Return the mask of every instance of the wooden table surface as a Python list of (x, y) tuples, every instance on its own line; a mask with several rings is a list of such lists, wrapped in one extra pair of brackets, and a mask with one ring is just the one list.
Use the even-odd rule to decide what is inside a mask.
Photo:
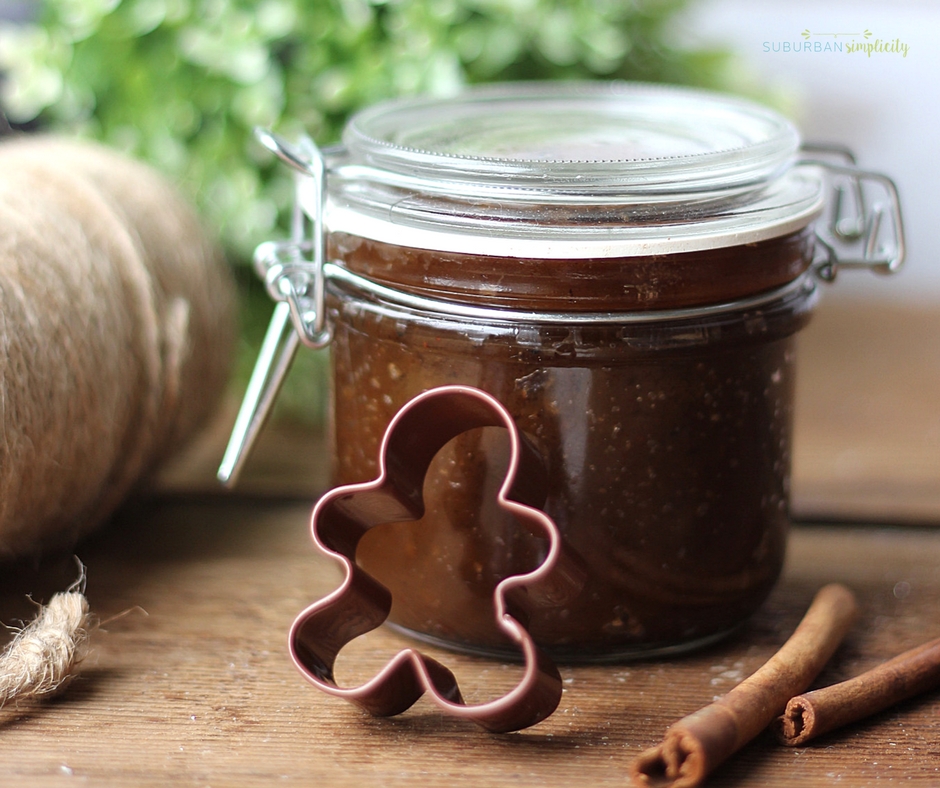
[[(89, 600), (100, 621), (81, 675), (60, 698), (42, 705), (0, 710), (0, 786), (117, 785), (520, 786), (625, 785), (630, 758), (658, 741), (668, 724), (723, 694), (761, 665), (786, 639), (820, 585), (837, 580), (852, 586), (861, 601), (861, 618), (820, 679), (821, 684), (848, 677), (924, 640), (940, 636), (940, 530), (940, 385), (939, 314), (825, 305), (802, 341), (794, 488), (795, 525), (784, 576), (770, 599), (736, 636), (704, 651), (680, 658), (609, 666), (561, 666), (566, 690), (556, 714), (528, 731), (497, 736), (444, 716), (426, 700), (396, 719), (374, 719), (306, 684), (288, 661), (285, 644), (289, 623), (304, 606), (335, 588), (337, 570), (314, 552), (306, 531), (311, 499), (324, 480), (322, 455), (306, 456), (319, 442), (295, 431), (275, 428), (266, 437), (238, 494), (220, 494), (205, 481), (218, 458), (220, 427), (167, 472), (154, 495), (128, 504), (111, 523), (75, 550), (87, 567)], [(873, 785), (887, 782), (940, 786), (940, 692), (935, 691), (801, 748), (786, 749), (762, 735), (717, 771), (708, 786)], [(0, 574), (0, 620), (10, 623), (33, 615), (33, 603), (68, 585), (77, 572), (71, 556), (51, 556), (43, 561), (7, 565)], [(517, 666), (437, 652), (456, 673), (469, 700), (482, 700), (515, 682)], [(361, 640), (337, 665), (343, 684), (364, 679), (406, 641), (384, 628)]]

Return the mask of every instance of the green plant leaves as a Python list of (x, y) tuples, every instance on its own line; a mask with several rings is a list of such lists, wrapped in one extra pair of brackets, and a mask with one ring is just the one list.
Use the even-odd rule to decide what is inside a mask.
[(604, 0), (125, 0), (47, 0), (34, 24), (0, 27), (0, 105), (13, 122), (39, 122), (48, 128), (92, 136), (140, 157), (181, 182), (238, 260), (247, 260), (254, 245), (279, 233), (290, 199), (288, 176), (254, 145), (252, 127), (273, 127), (290, 137), (305, 132), (321, 143), (335, 142), (348, 116), (360, 107), (392, 96), (425, 92), (447, 95), (467, 83), (508, 79), (629, 78), (713, 85), (721, 80), (722, 53), (679, 52), (667, 45), (668, 24), (685, 4), (679, 0), (627, 3)]

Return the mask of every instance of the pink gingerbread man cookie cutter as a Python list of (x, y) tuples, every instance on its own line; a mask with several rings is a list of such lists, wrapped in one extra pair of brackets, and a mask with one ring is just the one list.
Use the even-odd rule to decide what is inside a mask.
[[(324, 692), (342, 698), (377, 716), (391, 716), (407, 710), (424, 694), (448, 714), (470, 720), (491, 732), (510, 732), (544, 721), (556, 708), (562, 695), (562, 680), (555, 664), (534, 641), (524, 624), (533, 605), (560, 604), (577, 592), (584, 578), (578, 563), (564, 548), (556, 523), (541, 508), (546, 496), (546, 478), (540, 453), (519, 431), (508, 410), (491, 395), (473, 387), (456, 385), (427, 390), (410, 401), (396, 414), (385, 431), (379, 455), (379, 475), (374, 481), (337, 487), (324, 495), (316, 504), (311, 517), (311, 532), (316, 547), (343, 567), (344, 580), (333, 592), (306, 608), (296, 619), (288, 635), (291, 658), (308, 681)], [(355, 563), (358, 540), (372, 527), (386, 523), (419, 520), (424, 510), (422, 492), (424, 477), (436, 452), (457, 435), (478, 427), (504, 427), (509, 434), (510, 461), (497, 497), (498, 505), (511, 513), (522, 527), (546, 541), (545, 559), (532, 571), (503, 578), (493, 590), (493, 605), (497, 626), (521, 654), (524, 672), (515, 688), (494, 700), (477, 704), (464, 703), (454, 674), (439, 662), (409, 647), (399, 651), (370, 681), (355, 687), (339, 687), (333, 676), (335, 660), (345, 644), (383, 624), (391, 609), (392, 593)]]

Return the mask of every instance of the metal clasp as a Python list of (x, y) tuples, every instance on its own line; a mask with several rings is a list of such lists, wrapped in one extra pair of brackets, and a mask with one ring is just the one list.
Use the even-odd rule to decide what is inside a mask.
[(854, 154), (842, 146), (806, 144), (802, 149), (804, 156), (798, 164), (821, 167), (827, 178), (832, 196), (829, 202), (829, 217), (816, 223), (816, 232), (820, 254), (814, 264), (815, 273), (824, 281), (834, 281), (840, 268), (866, 268), (880, 274), (894, 274), (903, 264), (905, 253), (905, 239), (898, 192), (893, 180), (886, 175), (857, 168)]
[[(311, 139), (303, 138), (294, 146), (268, 130), (255, 130), (257, 139), (297, 173), (296, 191), (291, 222), (291, 240), (262, 243), (254, 253), (254, 265), (276, 305), (217, 475), (218, 479), (227, 486), (234, 485), (248, 455), (268, 417), (293, 361), (300, 343), (314, 349), (326, 348), (333, 335), (326, 319), (324, 262), (326, 253), (322, 217), (326, 196), (326, 169), (324, 157)], [(316, 198), (314, 215), (309, 218), (301, 206), (300, 189), (305, 178), (313, 178)]]
[[(292, 216), (291, 239), (287, 241), (262, 243), (255, 251), (254, 262), (257, 272), (264, 282), (273, 300), (288, 303), (293, 324), (302, 342), (313, 349), (321, 349), (330, 343), (331, 333), (327, 325), (324, 306), (325, 282), (323, 271), (326, 253), (323, 226), (323, 211), (326, 199), (326, 167), (324, 157), (311, 139), (302, 136), (296, 147), (269, 131), (259, 129), (255, 131), (257, 139), (297, 172), (296, 191)], [(300, 193), (302, 178), (312, 178), (314, 182), (315, 205), (310, 219), (301, 206)]]

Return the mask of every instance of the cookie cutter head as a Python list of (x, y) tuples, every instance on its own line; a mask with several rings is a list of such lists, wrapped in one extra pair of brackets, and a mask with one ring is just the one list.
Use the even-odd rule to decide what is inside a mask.
[[(344, 580), (335, 591), (302, 611), (290, 630), (289, 646), (292, 659), (305, 678), (324, 692), (347, 700), (376, 716), (391, 716), (409, 709), (424, 693), (448, 714), (473, 721), (491, 732), (509, 732), (539, 723), (555, 710), (562, 695), (562, 679), (552, 660), (538, 647), (527, 630), (528, 613), (533, 605), (563, 603), (579, 590), (584, 578), (577, 561), (565, 551), (556, 523), (541, 508), (545, 499), (548, 484), (538, 449), (520, 433), (508, 411), (493, 396), (470, 386), (445, 386), (424, 392), (405, 405), (388, 425), (380, 450), (378, 476), (374, 481), (337, 487), (318, 500), (311, 518), (312, 537), (318, 549), (344, 567)], [(497, 494), (497, 505), (511, 513), (519, 524), (546, 543), (544, 560), (532, 571), (505, 577), (492, 592), (497, 626), (521, 652), (525, 672), (515, 688), (492, 702), (465, 704), (453, 673), (439, 662), (409, 647), (399, 652), (370, 680), (357, 687), (340, 687), (333, 678), (336, 655), (350, 641), (382, 625), (391, 610), (390, 591), (356, 564), (355, 553), (360, 539), (372, 526), (419, 519), (425, 510), (422, 495), (424, 477), (435, 454), (456, 435), (478, 427), (503, 427), (508, 431), (510, 447), (509, 469)]]

